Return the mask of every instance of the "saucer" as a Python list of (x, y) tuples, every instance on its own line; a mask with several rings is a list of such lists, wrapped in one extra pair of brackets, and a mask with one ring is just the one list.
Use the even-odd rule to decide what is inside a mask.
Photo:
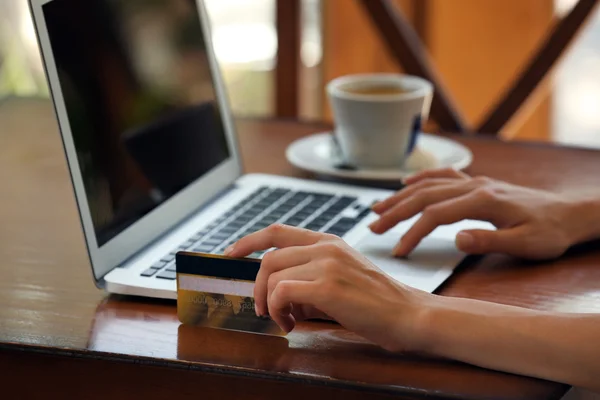
[(459, 170), (466, 168), (471, 164), (473, 157), (472, 152), (462, 144), (446, 138), (421, 132), (418, 137), (415, 149), (402, 168), (378, 169), (357, 169), (346, 166), (338, 153), (338, 149), (331, 132), (323, 132), (294, 141), (286, 150), (286, 157), (291, 164), (299, 168), (318, 174), (341, 178), (377, 181), (397, 181), (424, 170), (438, 168), (453, 168)]

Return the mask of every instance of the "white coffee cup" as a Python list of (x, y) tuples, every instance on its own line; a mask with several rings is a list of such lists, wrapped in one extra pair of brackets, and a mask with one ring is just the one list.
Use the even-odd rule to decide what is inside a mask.
[[(362, 74), (345, 76), (332, 80), (326, 87), (334, 118), (336, 139), (345, 163), (358, 168), (401, 168), (414, 148), (422, 124), (428, 117), (433, 95), (433, 84), (419, 77), (397, 74)], [(376, 88), (380, 89), (375, 93)]]

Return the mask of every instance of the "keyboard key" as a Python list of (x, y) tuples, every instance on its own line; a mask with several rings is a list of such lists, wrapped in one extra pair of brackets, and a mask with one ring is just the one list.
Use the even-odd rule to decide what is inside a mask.
[(338, 212), (334, 212), (329, 210), (324, 211), (319, 217), (321, 220), (321, 218), (327, 221), (328, 222), (334, 219), (338, 214)]
[[(270, 205), (280, 200), (282, 196), (277, 195), (273, 196), (269, 195), (269, 196), (263, 198), (261, 201), (268, 203)], [(256, 205), (252, 206), (257, 209), (264, 210), (264, 207), (259, 207)]]
[(328, 212), (331, 212), (337, 215), (347, 208), (347, 206), (340, 206), (336, 204), (332, 205), (334, 206), (329, 207)]
[(265, 186), (261, 186), (263, 187), (260, 187), (252, 194), (250, 196), (258, 194), (266, 191), (269, 190), (269, 187)]
[(179, 247), (187, 249), (194, 245), (195, 243), (195, 241), (189, 240), (185, 242)]
[(227, 228), (231, 228), (235, 230), (236, 231), (240, 229), (240, 228), (245, 224), (237, 220), (233, 220), (229, 225), (228, 223)]
[(351, 204), (358, 199), (355, 197), (344, 196), (338, 201), (340, 204), (344, 204), (347, 206)]
[(176, 272), (170, 271), (163, 271), (155, 277), (168, 280), (175, 280), (176, 278)]
[(211, 238), (206, 241), (202, 242), (202, 245), (206, 245), (211, 246), (209, 245), (216, 246), (222, 243), (223, 241), (223, 239), (215, 239)]
[(262, 223), (269, 225), (273, 224), (274, 223), (279, 219), (270, 215), (269, 215), (261, 220), (261, 224)]
[(149, 268), (157, 270), (160, 269), (162, 269), (165, 265), (166, 267), (167, 263), (163, 261), (159, 261), (155, 263)]
[(356, 220), (348, 218), (342, 218), (339, 220), (334, 224), (332, 226), (330, 229), (340, 230), (344, 230), (348, 231), (356, 225)]
[(196, 252), (209, 253), (214, 250), (216, 246), (215, 245), (211, 245), (205, 244), (204, 243), (199, 246), (192, 249)]
[(329, 207), (330, 210), (334, 210), (338, 212), (341, 211), (346, 208), (353, 203), (356, 199), (357, 198), (344, 197), (342, 198), (337, 200), (333, 205)]
[(310, 225), (313, 225), (318, 226), (318, 230), (319, 229), (326, 225), (330, 220), (331, 219), (321, 218), (323, 217), (319, 217), (310, 222)]
[(273, 203), (269, 201), (263, 200), (260, 201), (253, 206), (257, 209), (266, 209), (272, 205)]
[(220, 231), (218, 232), (212, 236), (211, 236), (209, 240), (213, 241), (213, 240), (217, 241), (216, 240), (222, 241), (226, 239), (230, 236), (231, 236), (231, 233), (221, 232)]
[(328, 229), (326, 232), (326, 233), (335, 235), (341, 237), (344, 235), (345, 235), (346, 231), (336, 230)]
[(369, 208), (365, 208), (359, 215), (357, 218), (360, 219), (362, 219), (371, 213), (372, 210)]
[(317, 211), (320, 207), (319, 206), (315, 206), (311, 203), (303, 208), (302, 211), (312, 214)]
[(306, 197), (293, 196), (285, 201), (284, 204), (288, 206), (293, 207), (298, 205), (307, 199), (306, 198)]
[(169, 254), (167, 254), (161, 258), (161, 262), (162, 261), (166, 263), (173, 261), (175, 259), (175, 255)]
[(172, 272), (176, 272), (176, 266), (177, 265), (173, 264), (171, 265), (167, 268), (166, 269), (165, 271)]
[(309, 230), (315, 231), (319, 231), (323, 226), (324, 225), (310, 223), (304, 227)]
[(295, 214), (294, 213), (294, 217), (299, 218), (303, 220), (311, 216), (313, 214), (301, 210)]
[(329, 195), (316, 193), (312, 193), (311, 196), (312, 196), (314, 200), (325, 203), (329, 201), (335, 197), (333, 195)]
[(228, 226), (218, 231), (219, 234), (225, 234), (230, 235), (236, 232), (239, 228), (231, 226)]
[(150, 269), (148, 269), (141, 273), (141, 276), (146, 277), (150, 277), (155, 275), (158, 271), (158, 269), (148, 268)]
[(203, 237), (210, 232), (209, 231), (209, 230), (204, 229), (200, 231), (199, 231), (194, 235), (189, 239), (191, 240), (198, 240)]
[(292, 217), (285, 221), (284, 224), (291, 226), (297, 226), (304, 221), (303, 220), (303, 219)]
[(288, 189), (276, 189), (270, 194), (275, 195), (283, 196), (291, 191)]

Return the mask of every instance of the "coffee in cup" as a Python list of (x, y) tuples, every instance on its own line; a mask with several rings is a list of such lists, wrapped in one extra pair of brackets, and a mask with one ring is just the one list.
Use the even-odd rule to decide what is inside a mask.
[(433, 84), (419, 77), (397, 74), (364, 74), (345, 76), (331, 81), (327, 87), (328, 96), (331, 104), (335, 123), (335, 133), (340, 152), (346, 164), (359, 168), (401, 168), (414, 148), (423, 123), (428, 117), (433, 95)]
[(403, 88), (391, 85), (379, 84), (375, 85), (369, 85), (360, 87), (352, 87), (345, 89), (341, 89), (347, 92), (352, 94), (363, 95), (396, 95), (408, 92)]

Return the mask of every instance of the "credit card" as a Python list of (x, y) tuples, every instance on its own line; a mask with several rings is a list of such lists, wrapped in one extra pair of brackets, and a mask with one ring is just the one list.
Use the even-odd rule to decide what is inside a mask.
[(279, 336), (285, 336), (286, 332), (268, 317), (258, 317), (255, 312), (255, 304), (253, 296), (254, 285), (260, 266), (260, 260), (248, 258), (233, 258), (219, 255), (191, 252), (177, 252), (176, 257), (177, 289), (177, 306), (178, 318), (182, 324)]

